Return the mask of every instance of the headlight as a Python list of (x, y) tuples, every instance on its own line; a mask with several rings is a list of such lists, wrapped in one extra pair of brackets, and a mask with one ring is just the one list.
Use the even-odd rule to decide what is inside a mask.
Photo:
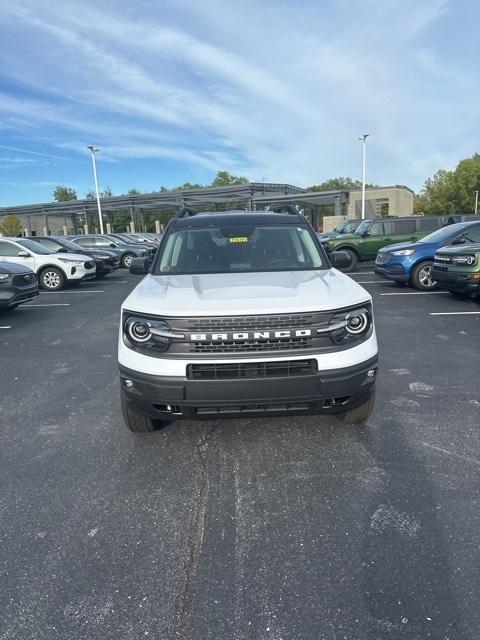
[(454, 256), (452, 259), (452, 263), (456, 265), (466, 265), (470, 266), (474, 264), (475, 262), (475, 255), (457, 255), (459, 256)]
[(396, 251), (390, 252), (395, 256), (409, 256), (415, 253), (417, 251), (414, 249), (407, 249), (403, 250)]
[(10, 278), (10, 274), (4, 274), (0, 273), (0, 281), (3, 281), (9, 278)]
[(64, 263), (80, 265), (83, 264), (84, 261), (83, 260), (79, 260), (66, 258), (59, 258), (57, 259)]
[(162, 320), (133, 315), (124, 318), (123, 329), (124, 340), (129, 348), (140, 348), (141, 351), (152, 349), (158, 351), (166, 351), (170, 346), (172, 339), (183, 339), (185, 335), (173, 332), (167, 322)]
[(330, 321), (330, 334), (332, 341), (336, 344), (354, 341), (363, 340), (370, 336), (373, 328), (373, 319), (370, 305), (366, 305), (355, 309), (349, 310), (335, 314)]

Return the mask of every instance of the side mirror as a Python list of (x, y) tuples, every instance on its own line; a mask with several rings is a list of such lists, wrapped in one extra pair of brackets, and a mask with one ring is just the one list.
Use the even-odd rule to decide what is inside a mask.
[(109, 246), (113, 248), (117, 247), (116, 246), (116, 244), (112, 242), (111, 242)]
[(334, 268), (341, 270), (350, 268), (352, 263), (351, 259), (348, 253), (345, 251), (339, 250), (341, 251), (335, 251), (331, 253), (329, 257), (331, 263)]
[(19, 257), (30, 257), (30, 253), (26, 251), (19, 251), (18, 254)]
[(453, 239), (452, 243), (450, 244), (455, 245), (465, 244), (466, 241), (464, 237), (455, 237), (457, 238)]
[(145, 257), (139, 257), (133, 259), (129, 268), (129, 273), (135, 275), (145, 275), (149, 272), (152, 262), (151, 258)]

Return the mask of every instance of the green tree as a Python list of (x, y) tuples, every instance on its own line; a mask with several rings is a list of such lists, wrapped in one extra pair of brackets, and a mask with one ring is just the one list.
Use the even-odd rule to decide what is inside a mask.
[[(110, 197), (113, 195), (111, 190), (110, 187), (106, 187), (103, 191), (99, 192), (99, 193), (100, 198), (105, 198)], [(89, 190), (85, 195), (85, 199), (96, 199), (96, 192), (92, 190)]]
[(182, 185), (180, 185), (174, 188), (174, 190), (186, 190), (199, 189), (204, 188), (204, 186), (196, 183), (191, 183), (187, 182)]
[[(310, 191), (327, 191), (360, 189), (363, 183), (359, 180), (352, 179), (348, 177), (338, 177), (336, 178), (332, 178), (320, 183), (307, 188)], [(375, 188), (377, 185), (370, 183), (366, 183), (366, 188)]]
[(128, 190), (127, 195), (132, 196), (141, 195), (141, 191), (136, 188), (130, 188), (132, 189)]
[(218, 172), (211, 184), (212, 187), (217, 187), (247, 184), (250, 182), (246, 177), (242, 176), (235, 176), (226, 171), (218, 171)]
[(0, 234), (1, 234), (7, 237), (16, 237), (21, 236), (22, 232), (22, 227), (20, 219), (15, 215), (7, 215), (0, 219)]
[(60, 185), (55, 188), (53, 194), (54, 200), (58, 202), (65, 202), (75, 200), (77, 200), (77, 195), (75, 190), (69, 187)]

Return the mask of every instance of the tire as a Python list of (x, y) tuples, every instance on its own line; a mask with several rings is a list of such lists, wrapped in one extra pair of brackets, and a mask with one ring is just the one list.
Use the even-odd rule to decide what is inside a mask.
[(130, 253), (127, 253), (122, 256), (121, 262), (122, 266), (128, 269), (129, 268), (131, 263), (136, 256), (135, 255)]
[(41, 288), (50, 291), (57, 291), (61, 289), (65, 286), (65, 277), (62, 271), (55, 267), (46, 267), (40, 272), (39, 277), (39, 284)]
[(158, 420), (147, 417), (132, 410), (127, 403), (123, 390), (121, 390), (121, 404), (123, 417), (126, 425), (129, 430), (134, 433), (151, 433), (169, 425), (171, 421)]
[(430, 273), (433, 263), (432, 261), (424, 261), (415, 266), (413, 270), (410, 281), (411, 285), (418, 290), (424, 291), (428, 291), (436, 289), (437, 285), (435, 281), (431, 279)]
[(338, 251), (344, 251), (349, 255), (351, 263), (349, 267), (342, 269), (343, 273), (348, 273), (353, 272), (357, 268), (359, 259), (358, 255), (354, 250), (347, 248), (339, 248)]
[(336, 416), (342, 424), (355, 424), (360, 425), (366, 423), (373, 410), (375, 401), (375, 391), (373, 391), (368, 401), (357, 407), (346, 412), (338, 414)]

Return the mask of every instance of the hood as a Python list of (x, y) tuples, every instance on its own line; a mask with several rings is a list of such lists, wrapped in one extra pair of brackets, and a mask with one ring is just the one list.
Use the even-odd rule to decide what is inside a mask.
[(123, 303), (122, 309), (170, 317), (221, 316), (308, 312), (312, 311), (333, 310), (367, 302), (371, 300), (369, 293), (349, 277), (335, 269), (313, 271), (289, 272), (209, 274), (193, 275), (147, 275), (137, 286)]
[(70, 252), (49, 254), (54, 256), (59, 259), (63, 258), (72, 260), (76, 260), (83, 259), (90, 262), (92, 261), (92, 257), (83, 253), (81, 249), (79, 252), (72, 253)]
[(455, 245), (446, 247), (442, 247), (438, 249), (436, 253), (440, 254), (459, 255), (476, 253), (480, 253), (480, 243), (476, 243), (472, 244), (467, 244)]
[(389, 253), (395, 251), (409, 249), (417, 249), (430, 246), (435, 243), (404, 242), (403, 243), (399, 243), (386, 246), (379, 250), (379, 253)]
[(4, 262), (0, 261), (0, 273), (21, 274), (30, 273), (34, 272), (27, 266), (14, 263)]

